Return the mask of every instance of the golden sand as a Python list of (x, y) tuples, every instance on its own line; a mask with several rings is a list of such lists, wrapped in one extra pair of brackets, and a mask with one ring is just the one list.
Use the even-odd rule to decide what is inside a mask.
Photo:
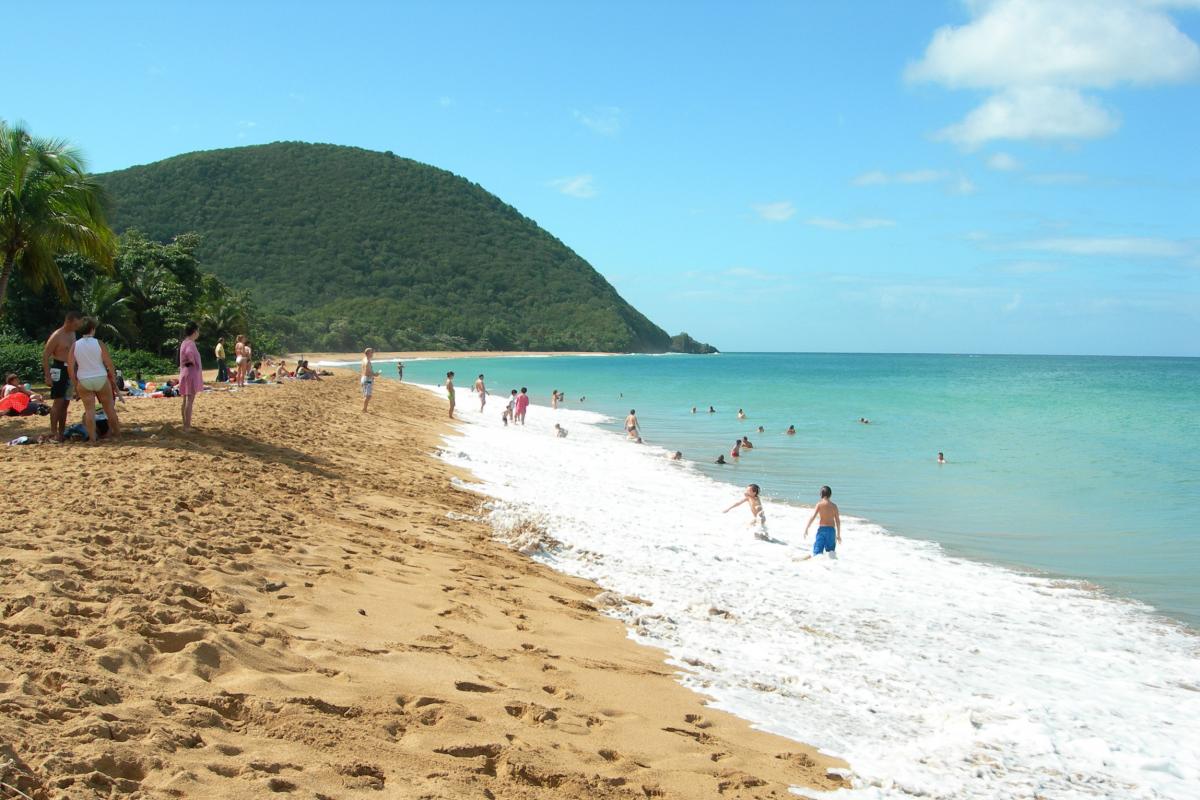
[[(601, 588), (554, 572), (492, 541), (484, 525), (447, 516), (477, 514), (482, 499), (450, 484), (456, 472), (429, 455), (447, 430), (440, 405), (417, 388), (380, 381), (370, 414), (363, 416), (355, 379), (341, 375), (329, 380), (210, 393), (197, 399), (194, 434), (179, 433), (179, 400), (131, 400), (120, 410), (129, 434), (117, 443), (5, 447), (0, 535), (0, 766), (0, 780), (33, 798), (627, 798), (790, 797), (788, 785), (833, 788), (832, 761), (795, 742), (751, 730), (746, 722), (710, 708), (676, 681), (660, 652), (632, 643), (620, 623), (599, 613), (590, 601)], [(47, 430), (45, 417), (0, 419), (2, 440)], [(0, 787), (0, 799), (21, 796)]]

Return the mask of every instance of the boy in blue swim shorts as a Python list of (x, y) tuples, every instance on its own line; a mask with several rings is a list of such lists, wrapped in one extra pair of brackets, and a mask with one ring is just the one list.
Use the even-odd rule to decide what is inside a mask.
[(841, 543), (840, 524), (840, 513), (837, 505), (831, 501), (831, 488), (827, 485), (821, 487), (820, 498), (806, 526), (804, 533), (805, 540), (813, 522), (819, 519), (819, 525), (813, 547), (812, 556), (817, 556), (827, 552), (831, 558), (836, 558), (836, 546)]

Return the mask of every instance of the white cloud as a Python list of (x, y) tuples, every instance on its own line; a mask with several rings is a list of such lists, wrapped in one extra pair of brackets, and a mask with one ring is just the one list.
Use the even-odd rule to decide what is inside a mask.
[(454, 105), (454, 100), (450, 97), (446, 96), (442, 96), (437, 100), (440, 107), (446, 108)]
[(624, 113), (621, 108), (613, 106), (599, 107), (586, 112), (577, 110), (573, 111), (574, 118), (581, 124), (598, 134), (605, 136), (616, 136), (622, 130), (624, 119)]
[(1022, 301), (1022, 294), (1018, 292), (1013, 295), (1011, 300), (1002, 307), (1002, 311), (1007, 314), (1014, 312), (1018, 309)]
[(756, 204), (752, 206), (758, 215), (763, 219), (770, 222), (783, 222), (789, 219), (794, 215), (796, 210), (791, 202), (787, 201), (779, 201), (779, 202)]
[(949, 177), (950, 173), (941, 170), (927, 169), (919, 169), (910, 171), (891, 173), (875, 170), (856, 176), (852, 181), (852, 185), (861, 186), (896, 184), (914, 184), (938, 182)]
[(1041, 185), (1076, 185), (1088, 182), (1089, 178), (1086, 174), (1078, 173), (1042, 173), (1030, 175), (1025, 179), (1030, 183)]
[(1086, 256), (1173, 257), (1183, 257), (1191, 252), (1183, 243), (1169, 239), (1146, 237), (1058, 237), (1030, 241), (1019, 244), (1020, 249)]
[(861, 218), (850, 220), (844, 220), (826, 217), (813, 217), (804, 222), (809, 225), (826, 229), (840, 231), (864, 230), (893, 227), (897, 224), (894, 220), (879, 218)]
[(1007, 153), (1001, 152), (997, 152), (988, 157), (986, 163), (989, 168), (998, 171), (1013, 171), (1021, 169), (1021, 163), (1014, 157)]
[(950, 89), (987, 89), (995, 93), (960, 122), (943, 130), (940, 137), (969, 148), (995, 139), (1081, 139), (1107, 135), (1118, 127), (1118, 118), (1093, 97), (1082, 94), (1082, 89), (1107, 89), (1121, 84), (1141, 85), (1188, 80), (1200, 73), (1200, 49), (1162, 9), (1175, 4), (1148, 0), (966, 0), (974, 18), (965, 25), (938, 28), (920, 60), (907, 66), (906, 76), (909, 81), (938, 83)]
[(1017, 87), (994, 94), (962, 120), (939, 131), (936, 138), (950, 141), (967, 149), (973, 149), (996, 139), (1072, 140), (1103, 137), (1111, 133), (1119, 126), (1118, 118), (1099, 103), (1076, 90), (1047, 86), (1035, 87)]
[(1010, 275), (1021, 275), (1046, 274), (1061, 271), (1062, 265), (1054, 262), (1030, 260), (1025, 260), (1001, 264), (993, 268), (993, 271)]
[(960, 174), (950, 188), (952, 193), (962, 195), (968, 195), (973, 194), (977, 190), (975, 185), (966, 175)]
[(1167, 15), (1136, 0), (1000, 0), (970, 4), (983, 12), (962, 27), (944, 26), (936, 31), (921, 60), (909, 65), (905, 76), (914, 81), (934, 81), (951, 88), (1001, 89), (1016, 86), (1050, 86), (1106, 88), (1122, 83), (1145, 84), (1188, 79), (1200, 71), (1200, 48), (1181, 31)]
[(556, 189), (563, 194), (576, 198), (585, 199), (594, 197), (599, 193), (593, 184), (593, 176), (589, 174), (582, 174), (577, 176), (565, 177), (550, 181), (548, 185)]
[(758, 281), (766, 281), (773, 280), (777, 277), (758, 269), (746, 267), (734, 267), (724, 271), (724, 275), (729, 277), (741, 279), (750, 279)]

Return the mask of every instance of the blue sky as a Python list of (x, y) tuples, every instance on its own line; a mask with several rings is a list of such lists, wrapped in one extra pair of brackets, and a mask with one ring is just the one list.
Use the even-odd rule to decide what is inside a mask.
[[(65, 3), (70, 26), (54, 26), (54, 36), (20, 36), (0, 90), (0, 118), (26, 121), (36, 133), (66, 137), (83, 148), (96, 172), (145, 163), (188, 151), (287, 140), (330, 142), (390, 151), (463, 174), (503, 198), (584, 256), (642, 311), (671, 332), (686, 330), (727, 350), (909, 351), (1200, 355), (1200, 0), (949, 0), (919, 3), (319, 3)], [(15, 2), (33, 20), (40, 6)]]

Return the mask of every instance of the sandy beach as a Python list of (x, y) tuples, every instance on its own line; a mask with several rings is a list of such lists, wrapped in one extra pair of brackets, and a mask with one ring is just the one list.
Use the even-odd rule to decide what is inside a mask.
[[(341, 375), (329, 380), (210, 393), (196, 400), (196, 433), (179, 433), (179, 400), (131, 400), (120, 409), (129, 434), (119, 443), (9, 447), (0, 553), (0, 780), (31, 798), (160, 797), (630, 798), (791, 797), (788, 786), (833, 788), (840, 784), (825, 771), (838, 764), (797, 743), (753, 730), (679, 685), (660, 652), (630, 642), (621, 623), (598, 613), (595, 584), (560, 575), (493, 541), (486, 525), (471, 521), (485, 499), (454, 486), (455, 471), (431, 456), (447, 431), (443, 407), (418, 388), (380, 381), (370, 415), (362, 415), (355, 379)], [(46, 430), (44, 417), (0, 419), (3, 439)]]

